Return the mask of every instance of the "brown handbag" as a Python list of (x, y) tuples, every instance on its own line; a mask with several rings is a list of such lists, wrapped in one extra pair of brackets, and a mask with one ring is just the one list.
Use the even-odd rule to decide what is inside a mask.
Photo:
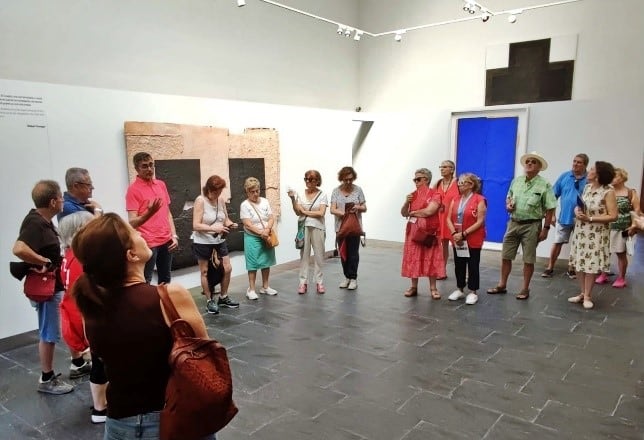
[(193, 329), (187, 321), (181, 319), (169, 296), (165, 285), (159, 285), (157, 289), (167, 315), (171, 324), (170, 328), (174, 342), (169, 356), (170, 374), (165, 393), (165, 405), (161, 412), (160, 425), (160, 440), (196, 440), (220, 430), (229, 423), (238, 411), (232, 399), (233, 387), (229, 362), (225, 348), (215, 340), (196, 337)]
[(49, 301), (53, 297), (55, 289), (55, 283), (56, 277), (54, 271), (42, 273), (40, 273), (33, 271), (29, 271), (26, 275), (23, 288), (26, 297), (35, 302), (44, 302)]
[[(276, 232), (274, 228), (271, 228), (268, 237), (265, 238), (264, 241), (265, 246), (269, 248), (274, 248), (278, 246), (279, 244), (279, 240)], [(251, 207), (254, 209), (257, 214), (263, 229), (265, 229), (265, 227), (264, 223), (261, 218), (261, 216), (257, 210), (251, 202)]]

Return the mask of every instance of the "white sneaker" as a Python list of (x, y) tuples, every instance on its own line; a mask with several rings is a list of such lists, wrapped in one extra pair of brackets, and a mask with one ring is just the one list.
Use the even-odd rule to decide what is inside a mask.
[(259, 291), (261, 294), (265, 294), (271, 296), (277, 295), (278, 292), (270, 287), (265, 288), (261, 287)]
[(353, 279), (351, 279), (347, 287), (348, 290), (355, 290), (358, 286), (357, 284), (357, 280)]
[(468, 305), (473, 305), (477, 303), (478, 299), (478, 295), (474, 293), (470, 292), (467, 296), (465, 302)]
[(465, 298), (465, 294), (461, 290), (457, 289), (451, 293), (448, 297), (448, 300), (452, 301), (456, 301)]
[(255, 291), (248, 288), (246, 293), (246, 297), (251, 300), (257, 300), (258, 298), (258, 296)]
[(346, 288), (349, 286), (350, 280), (348, 279), (346, 279), (339, 284), (339, 288), (345, 289)]

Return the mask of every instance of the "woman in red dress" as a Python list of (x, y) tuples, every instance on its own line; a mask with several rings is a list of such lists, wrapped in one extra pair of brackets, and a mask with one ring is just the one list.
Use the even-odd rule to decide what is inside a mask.
[(418, 292), (418, 278), (423, 277), (428, 277), (431, 297), (438, 300), (441, 296), (436, 285), (436, 280), (445, 277), (445, 265), (442, 252), (440, 234), (431, 246), (426, 246), (412, 240), (412, 232), (420, 218), (424, 218), (427, 230), (436, 229), (438, 234), (440, 227), (438, 213), (441, 203), (441, 198), (437, 191), (429, 187), (432, 175), (428, 169), (422, 168), (415, 172), (414, 182), (416, 186), (416, 190), (408, 195), (401, 209), (401, 215), (408, 218), (406, 229), (401, 272), (403, 277), (411, 278), (411, 285), (403, 294), (408, 297), (416, 296)]
[[(449, 160), (444, 160), (439, 167), (441, 175), (441, 177), (436, 184), (436, 191), (440, 194), (442, 202), (439, 212), (440, 224), (440, 239), (442, 243), (442, 249), (444, 264), (446, 266), (449, 255), (449, 246), (452, 237), (446, 223), (448, 215), (447, 209), (454, 198), (458, 197), (459, 193), (457, 183), (455, 176), (455, 165), (453, 161)], [(438, 279), (440, 280), (448, 278), (445, 276)]]

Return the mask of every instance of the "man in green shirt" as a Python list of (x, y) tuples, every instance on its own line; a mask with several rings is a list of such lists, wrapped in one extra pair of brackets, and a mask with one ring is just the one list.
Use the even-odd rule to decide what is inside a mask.
[(534, 270), (534, 266), (536, 259), (536, 250), (538, 243), (546, 239), (549, 231), (556, 205), (556, 200), (551, 184), (539, 175), (539, 171), (547, 169), (547, 162), (536, 151), (522, 156), (520, 160), (524, 167), (525, 175), (516, 177), (512, 182), (506, 198), (506, 210), (510, 213), (511, 217), (504, 236), (502, 250), (502, 262), (500, 278), (497, 286), (488, 290), (487, 294), (501, 294), (507, 292), (507, 280), (512, 268), (512, 261), (516, 256), (519, 245), (522, 247), (524, 267), (523, 272), (523, 288), (515, 297), (521, 301), (529, 298), (529, 286)]

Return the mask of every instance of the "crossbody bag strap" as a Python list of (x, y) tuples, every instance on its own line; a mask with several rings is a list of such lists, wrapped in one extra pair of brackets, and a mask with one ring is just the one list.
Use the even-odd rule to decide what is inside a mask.
[[(313, 207), (315, 203), (321, 194), (322, 191), (320, 190), (309, 207), (309, 211)], [(309, 217), (307, 216), (309, 215), (304, 215), (305, 218)]]
[(166, 284), (162, 284), (157, 286), (157, 290), (163, 304), (166, 313), (171, 323), (173, 323), (181, 318), (176, 309), (169, 296)]
[(255, 211), (258, 216), (259, 219), (263, 229), (267, 229), (266, 228), (261, 218), (261, 216), (258, 211), (255, 207), (253, 203), (249, 201), (249, 203), (251, 206)]

